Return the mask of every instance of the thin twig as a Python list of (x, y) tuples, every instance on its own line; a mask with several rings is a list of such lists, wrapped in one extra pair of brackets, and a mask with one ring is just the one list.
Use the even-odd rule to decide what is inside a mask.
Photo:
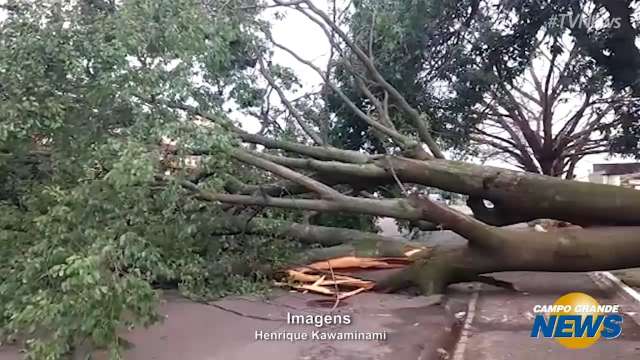
[(389, 158), (387, 158), (388, 164), (389, 164), (389, 168), (391, 172), (394, 179), (399, 186), (403, 194), (407, 197), (408, 197), (408, 193), (404, 186), (398, 177), (391, 162)]
[(331, 310), (333, 310), (332, 311), (336, 309), (340, 302), (340, 293), (338, 285), (336, 281), (335, 275), (331, 264), (330, 260), (327, 260), (327, 261), (334, 285), (336, 293), (336, 300)]
[(277, 319), (255, 315), (248, 314), (232, 309), (223, 306), (218, 304), (207, 302), (205, 304), (233, 314), (247, 318), (269, 321), (276, 321), (281, 323), (282, 319)]

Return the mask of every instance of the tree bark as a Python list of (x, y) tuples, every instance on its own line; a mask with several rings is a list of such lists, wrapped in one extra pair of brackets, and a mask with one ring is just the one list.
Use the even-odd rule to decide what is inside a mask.
[(307, 244), (318, 244), (329, 247), (343, 244), (368, 243), (379, 243), (381, 247), (385, 244), (402, 244), (406, 246), (417, 245), (419, 244), (407, 242), (401, 239), (358, 230), (305, 224), (287, 221), (276, 220), (263, 218), (255, 218), (251, 219), (246, 217), (234, 216), (230, 215), (216, 218), (217, 226), (212, 230), (214, 234), (258, 234), (262, 235), (294, 239)]
[[(308, 159), (298, 162), (297, 167), (315, 172), (315, 178), (321, 179), (324, 184), (349, 184), (358, 189), (395, 183), (394, 172), (400, 182), (420, 184), (470, 196), (470, 205), (478, 219), (492, 225), (500, 226), (542, 218), (557, 219), (584, 226), (618, 225), (625, 226), (640, 225), (640, 191), (616, 186), (576, 181), (494, 167), (441, 159), (418, 160), (401, 157), (386, 156), (371, 160), (365, 164), (356, 164)], [(297, 184), (266, 186), (269, 195), (282, 192), (283, 187), (291, 186), (290, 194), (300, 193), (304, 188)], [(340, 206), (321, 206), (316, 204), (319, 211), (340, 211)], [(399, 216), (397, 209), (384, 215), (412, 220), (414, 217)], [(274, 206), (283, 199), (269, 198), (263, 205)], [(485, 208), (480, 199), (488, 200), (495, 204), (493, 208)], [(364, 208), (363, 213), (370, 213), (369, 209)]]
[(430, 160), (417, 160), (400, 157), (386, 157), (365, 165), (356, 165), (333, 162), (312, 161), (308, 164), (310, 169), (316, 170), (320, 174), (330, 176), (337, 182), (356, 184), (366, 182), (378, 184), (394, 182), (391, 170), (395, 172), (400, 181), (434, 187), (444, 190), (468, 195), (474, 198), (490, 200), (494, 205), (494, 209), (481, 209), (477, 207), (475, 213), (479, 219), (493, 225), (504, 225), (541, 218), (552, 218), (584, 226), (599, 225), (640, 225), (640, 191), (610, 185), (573, 181), (548, 176), (462, 162), (438, 159)]
[(376, 288), (381, 291), (395, 291), (408, 287), (416, 286), (425, 294), (443, 293), (449, 284), (472, 281), (486, 281), (482, 274), (511, 271), (580, 272), (613, 270), (640, 266), (640, 227), (604, 227), (588, 229), (560, 229), (549, 233), (513, 229), (495, 228), (495, 234), (502, 246), (487, 248), (458, 244), (454, 246), (438, 247), (432, 249), (407, 269), (378, 283)]
[[(398, 176), (405, 181), (418, 183), (489, 200), (495, 205), (496, 212), (516, 214), (515, 220), (520, 221), (541, 218), (551, 218), (586, 226), (593, 225), (640, 225), (640, 191), (608, 185), (573, 181), (546, 176), (460, 162), (441, 160), (419, 161), (395, 158), (392, 163)], [(490, 219), (479, 216), (480, 220), (490, 223), (496, 223)]]
[[(321, 245), (321, 247), (308, 250), (296, 255), (287, 266), (303, 266), (307, 264), (327, 259), (347, 256), (368, 257), (403, 257), (407, 251), (417, 249), (424, 253), (432, 250), (423, 243), (406, 241), (400, 238), (389, 237), (373, 233), (350, 229), (303, 224), (292, 222), (261, 218), (249, 218), (237, 216), (224, 216), (217, 218), (216, 227), (210, 230), (215, 235), (257, 234), (265, 236), (293, 239), (307, 245)], [(268, 264), (258, 269), (251, 268), (247, 263), (241, 261), (232, 265), (231, 270), (234, 274), (248, 274), (252, 271), (258, 270), (267, 275), (273, 275), (282, 269), (274, 268)]]
[[(331, 257), (351, 255), (364, 256), (400, 256), (408, 249), (418, 248), (423, 250), (414, 255), (415, 263), (407, 269), (380, 282), (376, 288), (388, 291), (414, 285), (427, 294), (442, 293), (450, 283), (474, 281), (496, 282), (482, 274), (506, 271), (538, 271), (571, 272), (609, 270), (640, 266), (640, 226), (627, 226), (580, 228), (560, 228), (548, 232), (544, 232), (492, 226), (452, 210), (447, 207), (416, 196), (411, 196), (407, 199), (398, 201), (392, 208), (403, 209), (414, 218), (435, 221), (466, 239), (468, 243), (434, 247), (401, 241), (393, 238), (346, 229), (340, 229), (259, 219), (248, 222), (231, 218), (223, 225), (249, 232), (296, 238), (308, 242), (319, 243), (329, 246), (316, 252), (302, 254), (294, 263), (302, 264)], [(354, 211), (360, 211), (361, 204), (354, 204)]]

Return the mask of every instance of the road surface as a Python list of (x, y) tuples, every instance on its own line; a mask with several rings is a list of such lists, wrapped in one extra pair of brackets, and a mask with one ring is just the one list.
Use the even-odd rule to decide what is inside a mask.
[[(384, 332), (388, 337), (382, 341), (325, 341), (317, 340), (295, 341), (274, 341), (256, 340), (256, 331), (270, 332), (311, 333), (319, 329), (312, 326), (291, 325), (286, 323), (287, 312), (297, 314), (327, 314), (329, 310), (313, 301), (315, 295), (280, 292), (268, 299), (242, 298), (229, 298), (211, 305), (194, 303), (170, 294), (160, 310), (168, 316), (164, 322), (148, 329), (122, 333), (135, 346), (126, 352), (125, 358), (132, 360), (244, 360), (248, 359), (275, 360), (435, 360), (439, 359), (462, 360), (544, 359), (549, 360), (579, 359), (584, 360), (640, 359), (640, 328), (636, 322), (640, 304), (615, 286), (601, 281), (599, 285), (587, 274), (517, 273), (498, 274), (501, 279), (513, 282), (522, 292), (517, 293), (484, 285), (476, 293), (474, 284), (461, 284), (453, 287), (441, 305), (431, 305), (433, 298), (394, 294), (361, 294), (345, 301), (336, 311), (353, 316), (353, 324), (320, 328), (325, 332)], [(561, 295), (575, 290), (592, 294), (601, 304), (620, 303), (625, 314), (622, 336), (614, 340), (602, 340), (587, 350), (570, 350), (549, 339), (533, 339), (529, 337), (532, 324), (532, 307), (537, 304), (551, 304)], [(14, 347), (0, 348), (0, 360), (16, 360), (20, 357)], [(94, 359), (106, 359), (105, 354), (98, 354)]]
[[(505, 290), (484, 286), (480, 292), (475, 305), (476, 310), (469, 324), (468, 337), (459, 340), (458, 349), (463, 348), (452, 360), (504, 360), (508, 359), (529, 360), (543, 359), (547, 360), (574, 359), (587, 360), (640, 359), (640, 328), (637, 323), (640, 303), (624, 292), (615, 284), (608, 283), (598, 277), (582, 273), (533, 273), (519, 272), (500, 274), (498, 278), (512, 282), (523, 292), (517, 295)], [(584, 292), (596, 298), (600, 304), (620, 304), (624, 315), (622, 336), (613, 340), (601, 340), (590, 348), (582, 350), (573, 350), (564, 348), (553, 339), (532, 339), (530, 335), (533, 318), (532, 308), (535, 304), (553, 304), (558, 297), (566, 293), (575, 291)]]

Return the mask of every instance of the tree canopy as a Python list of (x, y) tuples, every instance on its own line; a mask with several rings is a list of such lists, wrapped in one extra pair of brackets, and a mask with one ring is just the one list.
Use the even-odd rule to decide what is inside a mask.
[[(618, 126), (609, 126), (610, 138), (607, 151), (629, 154), (636, 153), (634, 131), (638, 116), (636, 105), (638, 101), (637, 85), (639, 77), (640, 59), (638, 55), (637, 4), (632, 1), (450, 1), (441, 0), (405, 2), (385, 1), (356, 1), (354, 14), (347, 22), (353, 37), (359, 41), (361, 47), (374, 52), (376, 64), (383, 75), (404, 94), (412, 105), (431, 115), (433, 132), (450, 146), (464, 148), (481, 119), (470, 115), (474, 106), (483, 103), (487, 96), (523, 76), (543, 51), (552, 57), (555, 64), (571, 51), (570, 70), (563, 78), (563, 83), (577, 80), (583, 76), (600, 77), (589, 81), (594, 89), (611, 91), (627, 99), (615, 106)], [(362, 139), (362, 125), (345, 114), (336, 129), (344, 137), (351, 136), (356, 139)], [(344, 87), (348, 88), (366, 104), (366, 95), (362, 93), (358, 84), (348, 79), (341, 79)]]

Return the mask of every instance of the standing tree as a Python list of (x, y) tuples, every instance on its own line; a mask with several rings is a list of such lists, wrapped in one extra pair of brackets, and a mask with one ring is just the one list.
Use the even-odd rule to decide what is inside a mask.
[(575, 45), (569, 48), (558, 38), (542, 39), (534, 58), (523, 75), (514, 80), (502, 79), (500, 70), (495, 67), (492, 75), (496, 77), (496, 86), (488, 92), (485, 99), (469, 114), (472, 123), (477, 124), (472, 131), (472, 140), (488, 151), (491, 157), (499, 158), (525, 171), (552, 176), (564, 176), (569, 179), (573, 178), (577, 163), (587, 155), (609, 153), (612, 131), (620, 127), (621, 119), (614, 116), (614, 109), (632, 100), (622, 95), (615, 95), (603, 75), (590, 59), (580, 54), (581, 50)]
[[(380, 72), (405, 95), (411, 105), (439, 119), (432, 127), (435, 136), (449, 145), (464, 147), (481, 119), (471, 117), (469, 113), (495, 91), (504, 92), (500, 87), (532, 77), (525, 74), (533, 58), (538, 58), (541, 45), (557, 65), (567, 64), (571, 77), (563, 76), (563, 82), (574, 81), (565, 91), (579, 92), (576, 86), (586, 87), (588, 75), (605, 87), (591, 86), (592, 97), (598, 98), (600, 90), (609, 90), (608, 94), (624, 100), (615, 102), (616, 126), (609, 126), (609, 150), (620, 153), (635, 153), (639, 99), (636, 86), (640, 78), (640, 60), (637, 42), (639, 34), (634, 19), (634, 1), (594, 1), (590, 0), (544, 1), (443, 1), (410, 2), (358, 1), (355, 6), (355, 12), (348, 24), (356, 41), (364, 49), (373, 49)], [(337, 127), (339, 133), (362, 135), (362, 127), (345, 113)], [(339, 79), (343, 88), (360, 106), (367, 107), (366, 95), (348, 80)], [(559, 69), (542, 65), (540, 80), (543, 87), (549, 70), (558, 73)], [(529, 171), (542, 171), (539, 164), (527, 164)], [(540, 40), (540, 32), (551, 38), (543, 45)], [(540, 90), (533, 86), (527, 90), (534, 95)], [(572, 44), (569, 50), (562, 43)], [(575, 104), (575, 111), (579, 111), (580, 105)], [(531, 154), (534, 163), (538, 160)]]

